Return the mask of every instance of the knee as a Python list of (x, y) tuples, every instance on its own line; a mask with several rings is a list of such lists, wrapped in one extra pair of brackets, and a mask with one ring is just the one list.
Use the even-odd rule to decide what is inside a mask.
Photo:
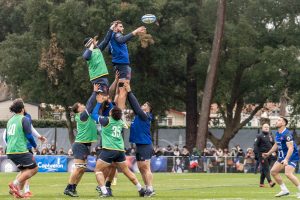
[(275, 176), (279, 173), (277, 171), (273, 170), (270, 171), (270, 172), (272, 176)]
[(290, 177), (292, 176), (292, 173), (288, 171), (285, 171), (285, 176), (289, 178)]

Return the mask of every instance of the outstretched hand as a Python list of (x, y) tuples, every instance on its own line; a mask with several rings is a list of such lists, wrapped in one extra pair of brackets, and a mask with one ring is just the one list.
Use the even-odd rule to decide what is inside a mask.
[(133, 35), (136, 35), (142, 33), (146, 33), (146, 28), (144, 26), (140, 26), (142, 27), (139, 27), (132, 32)]

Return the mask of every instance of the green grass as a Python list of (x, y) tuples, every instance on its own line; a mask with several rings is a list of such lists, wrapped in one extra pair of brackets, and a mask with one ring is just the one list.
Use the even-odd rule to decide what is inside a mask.
[[(274, 195), (280, 190), (278, 185), (273, 188), (258, 188), (259, 175), (249, 174), (203, 174), (195, 173), (183, 174), (157, 173), (154, 176), (154, 185), (157, 195), (153, 198), (157, 200), (176, 199), (180, 200), (191, 199), (229, 199), (233, 200), (248, 199), (274, 199)], [(54, 199), (56, 200), (73, 199), (63, 195), (63, 191), (66, 185), (69, 175), (68, 173), (39, 173), (31, 180), (31, 190), (35, 195), (30, 199), (40, 199), (47, 200)], [(114, 199), (136, 199), (138, 196), (136, 189), (122, 174), (119, 174), (117, 186), (113, 186)], [(77, 189), (80, 197), (74, 199), (99, 199), (97, 192), (95, 191), (96, 181), (93, 173), (86, 173), (83, 178)], [(16, 173), (0, 173), (0, 200), (12, 199), (10, 195), (8, 195), (8, 183), (15, 178)], [(284, 180), (290, 190), (291, 194), (289, 197), (284, 197), (280, 199), (295, 199), (297, 190), (284, 176)], [(140, 174), (138, 176), (139, 180), (141, 180)]]

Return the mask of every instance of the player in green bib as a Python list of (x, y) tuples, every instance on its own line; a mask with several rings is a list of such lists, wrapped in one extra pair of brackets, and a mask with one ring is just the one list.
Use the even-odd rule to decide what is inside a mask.
[(109, 42), (113, 32), (113, 29), (116, 23), (112, 23), (112, 25), (106, 35), (103, 41), (99, 43), (98, 42), (96, 37), (92, 38), (91, 37), (85, 38), (84, 43), (84, 47), (85, 45), (86, 49), (83, 54), (83, 58), (87, 61), (89, 73), (90, 80), (92, 84), (96, 84), (100, 85), (99, 90), (103, 92), (108, 95), (109, 86), (108, 77), (107, 79), (108, 74), (108, 70), (103, 56), (102, 51), (105, 49)]
[(90, 148), (92, 143), (98, 141), (98, 136), (95, 122), (90, 115), (96, 101), (97, 92), (99, 88), (99, 85), (94, 85), (94, 90), (91, 96), (87, 102), (86, 106), (78, 102), (73, 105), (72, 110), (75, 114), (75, 119), (77, 126), (77, 134), (74, 142), (72, 146), (72, 149), (74, 157), (74, 162), (75, 168), (73, 172), (71, 173), (68, 184), (64, 191), (64, 194), (73, 197), (78, 197), (77, 193), (76, 188), (82, 177), (86, 169), (87, 165), (86, 161), (87, 157), (90, 153)]
[(105, 179), (103, 173), (104, 169), (108, 168), (114, 161), (128, 179), (138, 188), (136, 189), (140, 192), (142, 189), (142, 187), (135, 175), (135, 174), (131, 172), (126, 164), (125, 150), (124, 146), (124, 142), (122, 134), (124, 128), (127, 128), (126, 124), (121, 120), (122, 116), (122, 110), (116, 106), (110, 110), (110, 117), (106, 117), (100, 116), (99, 119), (99, 123), (103, 126), (101, 135), (102, 139), (102, 150), (98, 158), (95, 169), (95, 173), (97, 181), (102, 193), (100, 197), (108, 197), (110, 196), (105, 185)]
[(26, 181), (36, 174), (38, 170), (36, 163), (32, 154), (28, 152), (27, 145), (28, 140), (33, 147), (34, 148), (38, 147), (37, 146), (31, 133), (31, 126), (30, 122), (28, 118), (24, 116), (25, 109), (24, 108), (24, 104), (22, 99), (16, 99), (10, 107), (11, 112), (15, 113), (10, 119), (7, 124), (6, 133), (6, 137), (5, 139), (7, 144), (6, 151), (7, 157), (12, 160), (13, 163), (17, 166), (20, 171), (15, 180), (9, 184), (10, 192), (13, 195), (18, 198), (23, 198), (22, 190)]

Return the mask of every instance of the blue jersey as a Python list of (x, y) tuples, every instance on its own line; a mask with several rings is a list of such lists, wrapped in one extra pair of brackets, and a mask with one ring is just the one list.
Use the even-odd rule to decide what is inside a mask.
[(128, 64), (130, 63), (129, 58), (129, 56), (127, 47), (126, 43), (120, 43), (115, 40), (116, 35), (120, 35), (122, 33), (113, 33), (111, 38), (110, 41), (110, 52), (112, 55), (112, 63), (117, 64)]
[[(278, 147), (278, 161), (281, 161), (285, 159), (288, 151), (288, 148), (286, 144), (288, 142), (293, 142), (293, 138), (291, 134), (287, 128), (286, 127), (282, 133), (276, 132), (276, 135), (275, 140)], [(289, 160), (290, 161), (298, 161), (299, 159), (298, 151), (296, 143), (294, 142), (293, 144), (294, 148), (293, 152)]]
[(146, 119), (148, 120), (143, 120), (139, 115), (135, 115), (134, 119), (131, 124), (130, 131), (130, 137), (129, 139), (130, 143), (141, 144), (152, 144), (151, 133), (151, 127), (152, 115), (151, 113), (147, 113), (148, 118)]

